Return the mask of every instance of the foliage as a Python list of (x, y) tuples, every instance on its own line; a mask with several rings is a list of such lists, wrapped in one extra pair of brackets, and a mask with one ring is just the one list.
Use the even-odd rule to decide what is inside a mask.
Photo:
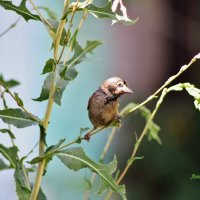
[[(184, 89), (194, 98), (194, 104), (196, 109), (200, 110), (200, 90), (190, 83), (182, 83), (169, 87), (169, 84), (179, 76), (193, 64), (196, 60), (200, 58), (200, 54), (194, 57), (188, 65), (183, 66), (177, 74), (171, 77), (152, 95), (140, 104), (130, 103), (121, 111), (121, 117), (125, 117), (136, 110), (138, 110), (141, 116), (145, 119), (146, 123), (144, 129), (139, 138), (136, 137), (136, 142), (134, 145), (132, 154), (127, 162), (124, 170), (120, 174), (117, 168), (117, 161), (116, 157), (108, 164), (94, 161), (87, 155), (81, 146), (81, 142), (85, 139), (82, 135), (89, 128), (80, 128), (80, 135), (70, 142), (65, 144), (65, 138), (55, 144), (46, 147), (45, 137), (47, 133), (48, 125), (50, 121), (51, 111), (54, 103), (61, 105), (62, 96), (68, 84), (79, 75), (76, 66), (85, 60), (86, 56), (93, 53), (96, 48), (103, 44), (97, 40), (87, 40), (84, 48), (78, 43), (78, 36), (83, 23), (88, 13), (98, 19), (102, 19), (106, 18), (111, 20), (113, 24), (117, 22), (121, 22), (126, 25), (132, 25), (138, 21), (138, 19), (132, 20), (127, 16), (126, 9), (121, 1), (116, 1), (107, 0), (105, 5), (102, 7), (95, 6), (92, 0), (88, 0), (81, 2), (77, 1), (72, 3), (68, 0), (64, 3), (62, 16), (59, 20), (54, 12), (47, 7), (41, 6), (35, 6), (32, 0), (22, 0), (18, 6), (14, 5), (12, 1), (0, 0), (0, 6), (6, 10), (14, 12), (26, 21), (33, 20), (43, 24), (46, 28), (48, 33), (52, 39), (52, 45), (53, 55), (45, 62), (41, 75), (46, 75), (39, 97), (33, 100), (40, 102), (48, 99), (45, 115), (42, 121), (26, 109), (23, 101), (18, 93), (12, 93), (13, 87), (18, 86), (19, 82), (13, 79), (9, 80), (5, 80), (0, 74), (0, 92), (4, 108), (0, 110), (0, 117), (6, 126), (0, 129), (0, 134), (7, 134), (12, 142), (12, 146), (8, 147), (0, 143), (0, 153), (4, 159), (0, 159), (0, 170), (14, 169), (14, 175), (17, 194), (20, 200), (45, 200), (46, 198), (40, 187), (42, 177), (47, 169), (47, 164), (52, 161), (53, 156), (57, 156), (65, 166), (71, 170), (76, 171), (86, 168), (100, 177), (101, 183), (97, 193), (101, 194), (108, 189), (118, 193), (122, 199), (126, 199), (125, 190), (125, 186), (119, 184), (132, 164), (134, 160), (141, 159), (144, 157), (135, 157), (140, 144), (145, 136), (156, 141), (161, 145), (161, 140), (158, 133), (160, 129), (158, 125), (154, 122), (154, 117), (164, 98), (170, 91), (180, 91)], [(29, 159), (29, 154), (21, 158), (18, 155), (18, 148), (14, 141), (16, 136), (11, 127), (24, 128), (37, 124), (40, 128), (40, 134), (39, 147), (40, 151), (39, 155), (30, 161), (31, 167), (38, 163), (36, 178), (34, 184), (30, 184), (29, 177), (30, 170), (24, 166), (24, 160)], [(153, 111), (148, 110), (144, 105), (158, 96), (161, 91), (161, 93)], [(72, 30), (74, 15), (78, 12), (83, 13), (80, 24)], [(10, 108), (7, 104), (7, 98), (8, 94), (14, 100), (19, 108)], [(106, 145), (101, 158), (105, 156), (113, 137), (111, 137)], [(29, 10), (26, 5), (29, 1), (38, 14), (33, 14), (31, 9)], [(118, 4), (121, 6), (122, 15), (116, 12)], [(39, 10), (45, 11), (50, 19), (46, 19)], [(104, 127), (91, 133), (93, 135), (107, 127)], [(76, 148), (70, 148), (75, 143), (80, 146)], [(108, 199), (112, 192), (110, 192), (105, 199)], [(91, 187), (93, 182), (87, 180)], [(112, 175), (117, 171), (115, 178)], [(69, 49), (67, 53), (65, 52), (65, 48)], [(66, 53), (65, 59), (62, 58), (65, 53)], [(113, 122), (110, 126), (114, 126)]]

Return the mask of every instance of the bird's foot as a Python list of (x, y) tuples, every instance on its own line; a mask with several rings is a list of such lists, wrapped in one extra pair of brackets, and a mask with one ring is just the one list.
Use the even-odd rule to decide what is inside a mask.
[(122, 125), (121, 116), (119, 115), (117, 115), (115, 120), (114, 121), (113, 125), (120, 128)]
[(91, 132), (87, 133), (84, 137), (85, 140), (89, 142), (90, 140), (91, 134), (89, 133)]

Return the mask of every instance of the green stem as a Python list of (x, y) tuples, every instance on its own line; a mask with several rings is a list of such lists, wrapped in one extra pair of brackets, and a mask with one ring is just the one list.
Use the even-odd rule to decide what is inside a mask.
[[(132, 161), (133, 162), (127, 162), (126, 166), (117, 180), (116, 183), (119, 184), (122, 180), (126, 174), (131, 165), (133, 164), (135, 157), (140, 145), (146, 134), (150, 125), (151, 124), (153, 119), (154, 119), (155, 115), (157, 112), (160, 106), (163, 99), (167, 92), (166, 91), (168, 90), (164, 89), (158, 101), (157, 102), (156, 106), (144, 128), (138, 140), (137, 140), (133, 150), (130, 158), (128, 159)], [(111, 195), (112, 195), (113, 192), (110, 189), (110, 191), (105, 198), (105, 200), (109, 200)]]
[[(57, 69), (54, 70), (56, 71), (52, 73), (52, 77), (50, 90), (48, 102), (44, 119), (42, 124), (43, 128), (42, 126), (40, 133), (39, 146), (39, 156), (43, 156), (45, 151), (45, 145), (42, 138), (43, 138), (43, 133), (44, 135), (46, 130), (47, 130), (49, 122), (51, 115), (52, 110), (54, 101), (54, 97), (56, 86), (56, 77)], [(30, 200), (36, 200), (38, 194), (42, 179), (42, 175), (44, 171), (45, 165), (45, 159), (42, 160), (42, 161), (38, 163), (38, 166), (34, 186), (31, 193)], [(61, 20), (58, 27), (55, 38), (54, 43), (54, 60), (57, 61), (58, 55), (59, 46), (62, 32), (65, 24), (66, 20)], [(64, 14), (68, 8), (69, 2), (69, 0), (66, 0), (64, 4), (63, 14), (64, 16)], [(28, 0), (30, 1), (32, 0)]]
[[(150, 124), (154, 118), (164, 98), (167, 93), (168, 92), (166, 87), (173, 81), (178, 77), (185, 71), (198, 59), (200, 59), (200, 54), (199, 54), (195, 56), (194, 56), (188, 64), (181, 67), (181, 68), (178, 72), (178, 73), (170, 77), (157, 91), (143, 102), (131, 110), (129, 113), (134, 111), (136, 110), (151, 100), (156, 97), (156, 95), (162, 91), (162, 93), (158, 101), (157, 102), (156, 106), (150, 117), (143, 130), (138, 140), (135, 145), (132, 153), (130, 159), (134, 161), (135, 156), (141, 143), (143, 139), (146, 134)], [(116, 183), (119, 184), (126, 174), (133, 162), (127, 162), (127, 164), (120, 176), (117, 180)], [(112, 191), (110, 191), (105, 198), (105, 200), (108, 200), (112, 194)]]
[[(105, 145), (100, 157), (100, 162), (102, 162), (104, 160), (105, 156), (107, 153), (109, 148), (116, 133), (117, 128), (115, 127), (113, 127), (110, 134), (109, 135), (108, 139), (106, 143), (106, 145)], [(84, 200), (89, 200), (90, 193), (91, 189), (89, 189), (85, 191), (84, 196)], [(92, 173), (90, 180), (90, 183), (93, 184), (95, 180), (96, 176), (96, 173)]]
[(198, 57), (199, 53), (198, 55), (194, 56), (188, 64), (181, 67), (177, 74), (174, 75), (169, 78), (157, 91), (150, 96), (144, 101), (142, 103), (135, 107), (131, 110), (130, 111), (129, 113), (133, 112), (142, 106), (146, 104), (150, 101), (155, 98), (157, 98), (157, 94), (158, 94), (167, 86), (178, 77), (185, 71), (198, 59), (199, 59)]

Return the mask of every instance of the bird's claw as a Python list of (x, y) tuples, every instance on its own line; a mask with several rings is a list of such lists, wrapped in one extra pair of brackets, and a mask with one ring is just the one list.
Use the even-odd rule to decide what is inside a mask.
[(89, 142), (90, 140), (91, 134), (89, 133), (87, 133), (84, 137), (85, 140)]

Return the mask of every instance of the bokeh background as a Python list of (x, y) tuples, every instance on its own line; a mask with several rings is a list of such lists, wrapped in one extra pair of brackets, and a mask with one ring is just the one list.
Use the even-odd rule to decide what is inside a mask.
[[(100, 39), (104, 41), (104, 45), (98, 48), (93, 55), (77, 67), (79, 74), (78, 78), (69, 84), (63, 96), (61, 107), (55, 105), (53, 111), (47, 137), (47, 142), (50, 146), (66, 136), (68, 142), (78, 135), (80, 127), (91, 127), (87, 114), (87, 101), (92, 93), (104, 79), (113, 76), (119, 76), (127, 80), (135, 95), (123, 97), (120, 101), (121, 108), (129, 102), (142, 102), (165, 82), (169, 76), (174, 74), (195, 55), (200, 52), (200, 1), (196, 0), (189, 1), (157, 0), (124, 0), (130, 18), (140, 17), (138, 23), (133, 26), (125, 26), (121, 24), (116, 24), (112, 26), (110, 20), (98, 20), (91, 16), (86, 21), (77, 40), (84, 46), (86, 40)], [(136, 161), (127, 174), (123, 181), (126, 185), (128, 199), (141, 200), (198, 200), (200, 195), (200, 180), (190, 180), (192, 174), (200, 175), (200, 114), (194, 107), (192, 98), (185, 92), (172, 93), (167, 96), (155, 119), (156, 123), (161, 127), (160, 136), (164, 144), (159, 145), (154, 141), (144, 140), (138, 152), (138, 156), (144, 156), (144, 159)], [(46, 60), (52, 57), (51, 40), (45, 28), (40, 22), (31, 21), (27, 23), (21, 18), (16, 27), (0, 38), (0, 71), (6, 79), (15, 78), (21, 82), (21, 86), (13, 89), (19, 93), (28, 109), (42, 118), (45, 110), (46, 102), (38, 103), (31, 99), (38, 96), (45, 77), (40, 75)], [(90, 177), (89, 171), (83, 170), (77, 173), (68, 170), (55, 158), (49, 166), (42, 184), (48, 200), (75, 200), (82, 199), (86, 185), (83, 177)], [(107, 162), (111, 161), (114, 154), (118, 157), (118, 168), (123, 169), (131, 153), (135, 140), (135, 132), (139, 136), (144, 126), (144, 121), (136, 112), (123, 119), (123, 126), (117, 133), (106, 158)], [(34, 127), (18, 130), (12, 127), (17, 136), (16, 143), (21, 147), (20, 156), (26, 155), (38, 140), (38, 128)], [(12, 170), (0, 171), (0, 200), (17, 199)], [(106, 142), (110, 129), (96, 135), (89, 143), (84, 142), (81, 144), (89, 156), (97, 161)], [(200, 88), (200, 62), (198, 61), (175, 82), (190, 82)], [(15, 13), (6, 11), (0, 7), (0, 34), (19, 17)], [(63, 1), (45, 1), (33, 1), (38, 5), (47, 5), (59, 15), (62, 9)], [(9, 146), (10, 142), (7, 136), (0, 134), (0, 142)], [(16, 104), (12, 100), (8, 99), (9, 105), (16, 108)], [(93, 191), (91, 199), (102, 199), (102, 197), (96, 196)], [(156, 103), (153, 101), (147, 105), (151, 110)], [(29, 159), (37, 155), (36, 149)], [(21, 2), (18, 0), (12, 0), (16, 5)], [(115, 194), (112, 199), (120, 199)], [(0, 121), (0, 127), (6, 127)], [(34, 180), (34, 173), (30, 176)], [(78, 24), (78, 15), (76, 20)]]

